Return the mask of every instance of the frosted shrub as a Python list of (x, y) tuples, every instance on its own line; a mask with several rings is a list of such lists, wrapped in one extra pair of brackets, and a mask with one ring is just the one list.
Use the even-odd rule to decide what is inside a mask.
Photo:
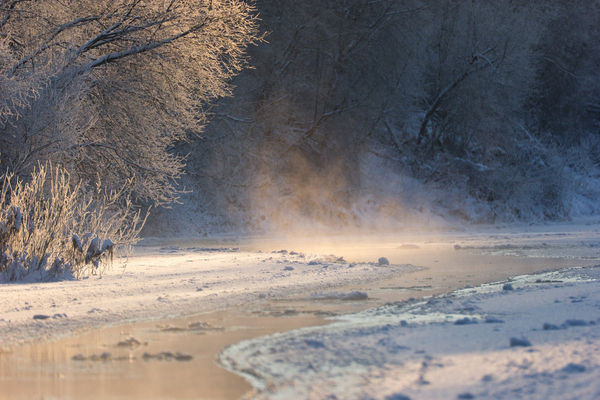
[(134, 211), (130, 202), (122, 199), (122, 193), (106, 193), (99, 189), (86, 191), (80, 183), (74, 183), (63, 167), (38, 166), (27, 183), (9, 174), (2, 176), (0, 196), (0, 280), (17, 280), (33, 273), (39, 274), (39, 279), (49, 279), (67, 273), (79, 278), (92, 273), (99, 273), (112, 262), (113, 252), (117, 247), (128, 251), (137, 240), (137, 235), (144, 221), (139, 212)]

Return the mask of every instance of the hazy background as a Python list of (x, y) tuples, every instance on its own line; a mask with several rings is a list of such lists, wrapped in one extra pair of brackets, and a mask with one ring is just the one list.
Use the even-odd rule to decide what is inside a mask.
[(193, 191), (179, 197), (183, 204), (155, 210), (142, 234), (153, 236), (325, 229), (395, 230), (418, 224), (486, 223), (520, 221), (564, 220), (598, 213), (600, 139), (600, 2), (587, 0), (563, 1), (480, 1), (420, 0), (392, 1), (325, 0), (316, 3), (297, 0), (275, 2), (257, 1), (261, 31), (268, 33), (265, 42), (249, 47), (250, 67), (233, 80), (233, 96), (220, 99), (214, 107), (205, 109), (210, 122), (197, 138), (176, 150), (187, 157), (186, 175), (179, 186)]

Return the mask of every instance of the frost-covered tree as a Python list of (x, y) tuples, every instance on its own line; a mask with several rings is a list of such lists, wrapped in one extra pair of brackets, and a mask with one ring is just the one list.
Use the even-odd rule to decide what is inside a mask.
[(503, 137), (510, 136), (515, 124), (519, 124), (524, 102), (531, 91), (535, 75), (536, 58), (533, 49), (539, 39), (544, 21), (543, 14), (537, 7), (523, 6), (511, 1), (479, 1), (460, 3), (441, 0), (436, 7), (432, 7), (428, 18), (430, 22), (424, 30), (424, 51), (419, 61), (424, 71), (423, 82), (426, 95), (421, 101), (420, 107), (424, 115), (421, 119), (418, 134), (418, 144), (429, 148), (429, 154), (434, 155), (436, 149), (450, 151), (456, 156), (463, 156), (471, 144), (487, 147), (498, 145)]
[[(245, 71), (235, 82), (235, 96), (221, 100), (204, 135), (207, 140), (194, 144), (190, 156), (190, 170), (192, 177), (199, 178), (209, 203), (218, 207), (227, 207), (234, 220), (258, 224), (272, 213), (286, 219), (295, 216), (282, 210), (303, 208), (308, 214), (314, 212), (328, 214), (328, 206), (346, 202), (347, 186), (360, 185), (361, 176), (356, 171), (366, 138), (373, 133), (373, 127), (383, 123), (383, 116), (410, 114), (419, 81), (411, 78), (418, 74), (418, 65), (409, 62), (416, 50), (420, 3), (414, 0), (365, 2), (361, 0), (329, 0), (312, 3), (301, 0), (287, 0), (280, 2), (264, 2), (257, 4), (261, 15), (261, 25), (269, 34), (266, 42), (250, 50), (253, 69)], [(322, 188), (322, 183), (334, 175), (335, 180)], [(321, 196), (312, 196), (319, 186)], [(258, 210), (254, 215), (247, 212), (251, 209)]]
[(141, 200), (159, 203), (173, 201), (177, 195), (173, 184), (183, 171), (184, 159), (170, 150), (201, 130), (205, 122), (202, 112), (215, 98), (230, 94), (229, 79), (240, 71), (246, 63), (244, 52), (248, 45), (259, 40), (256, 15), (252, 6), (240, 0), (55, 0), (42, 1), (0, 0), (0, 17), (0, 149), (3, 169), (22, 175), (28, 174), (39, 161), (50, 160), (67, 168), (76, 178), (86, 182), (102, 181), (107, 189), (122, 188), (124, 182), (130, 182), (128, 193)]

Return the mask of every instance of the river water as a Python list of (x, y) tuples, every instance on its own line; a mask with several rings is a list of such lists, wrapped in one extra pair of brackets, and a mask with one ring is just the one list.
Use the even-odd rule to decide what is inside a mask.
[[(219, 367), (215, 360), (222, 348), (243, 340), (304, 327), (333, 323), (326, 317), (376, 307), (386, 303), (447, 292), (470, 285), (505, 280), (512, 276), (547, 270), (596, 264), (599, 258), (597, 233), (571, 233), (550, 235), (539, 233), (534, 234), (438, 237), (422, 236), (411, 239), (387, 238), (308, 238), (298, 241), (268, 239), (241, 241), (240, 248), (246, 251), (269, 251), (283, 249), (341, 256), (352, 262), (369, 262), (384, 254), (393, 263), (421, 266), (423, 270), (386, 280), (330, 289), (340, 292), (360, 291), (368, 294), (368, 299), (356, 301), (309, 299), (308, 293), (300, 296), (264, 301), (182, 319), (148, 322), (108, 328), (65, 339), (16, 348), (9, 354), (0, 354), (0, 399), (237, 399), (252, 389), (244, 379)], [(98, 355), (98, 360), (73, 360), (74, 356), (81, 353)], [(131, 336), (140, 341), (127, 346), (117, 346)], [(189, 330), (185, 327), (198, 322), (206, 329)], [(187, 361), (184, 356), (175, 357), (179, 352), (193, 358)], [(102, 353), (110, 353), (110, 359), (102, 360)]]

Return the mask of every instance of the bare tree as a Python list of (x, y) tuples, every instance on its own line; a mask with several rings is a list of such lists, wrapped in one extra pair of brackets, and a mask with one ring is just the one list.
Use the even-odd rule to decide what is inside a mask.
[[(412, 22), (421, 5), (415, 0), (391, 0), (372, 2), (357, 0), (324, 1), (314, 4), (296, 0), (287, 0), (279, 3), (260, 3), (262, 27), (269, 32), (268, 42), (251, 50), (252, 70), (245, 71), (235, 82), (237, 87), (235, 96), (219, 101), (203, 140), (191, 149), (190, 170), (210, 198), (219, 198), (211, 204), (227, 207), (238, 220), (258, 223), (275, 208), (325, 209), (327, 202), (348, 204), (348, 187), (360, 185), (360, 174), (355, 173), (365, 139), (384, 115), (403, 115), (412, 107), (414, 90), (404, 95), (419, 82), (404, 78), (411, 73), (414, 66), (408, 61), (414, 54)], [(317, 201), (300, 188), (335, 175), (338, 179), (323, 190), (323, 201)], [(260, 210), (249, 217), (246, 212), (253, 204)], [(284, 203), (270, 204), (270, 200), (284, 198)], [(408, 26), (412, 27), (410, 31), (401, 31)], [(310, 175), (321, 177), (310, 180)], [(268, 204), (258, 205), (263, 199)]]
[(600, 29), (598, 22), (600, 15), (600, 3), (596, 1), (572, 1), (567, 3), (555, 1), (555, 10), (538, 47), (540, 54), (537, 91), (533, 94), (528, 108), (532, 114), (532, 130), (544, 136), (550, 136), (562, 145), (578, 147), (589, 133), (598, 132), (600, 125), (600, 59)]
[(518, 119), (534, 83), (536, 60), (534, 48), (540, 37), (544, 22), (538, 6), (521, 6), (511, 1), (458, 3), (441, 0), (437, 7), (431, 8), (431, 22), (425, 35), (425, 51), (421, 60), (424, 71), (424, 84), (427, 95), (423, 100), (421, 107), (424, 113), (418, 131), (417, 144), (431, 148), (442, 148), (461, 157), (470, 145), (496, 145), (512, 128), (511, 120)]

